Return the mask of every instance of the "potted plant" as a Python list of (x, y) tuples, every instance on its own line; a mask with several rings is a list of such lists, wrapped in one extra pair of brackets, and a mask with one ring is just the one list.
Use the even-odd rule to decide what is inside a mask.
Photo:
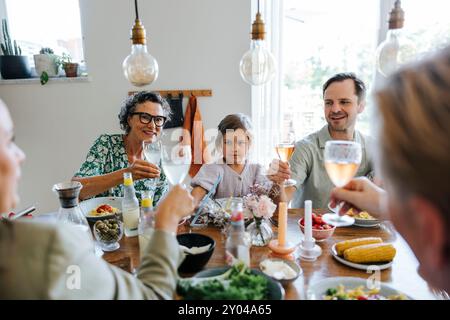
[(37, 75), (42, 77), (43, 71), (47, 73), (48, 77), (54, 77), (58, 76), (59, 66), (57, 62), (57, 57), (51, 48), (42, 48), (38, 54), (34, 55), (35, 66)]
[(69, 54), (63, 53), (59, 60), (59, 63), (65, 71), (66, 77), (77, 77), (78, 73), (78, 63), (76, 63), (72, 62), (71, 56)]
[(22, 52), (20, 47), (17, 45), (16, 40), (12, 41), (9, 35), (6, 19), (2, 19), (2, 24), (3, 40), (1, 44), (2, 54), (0, 57), (0, 68), (1, 74), (4, 79), (10, 79), (31, 78), (31, 69), (28, 62), (28, 57), (21, 55)]

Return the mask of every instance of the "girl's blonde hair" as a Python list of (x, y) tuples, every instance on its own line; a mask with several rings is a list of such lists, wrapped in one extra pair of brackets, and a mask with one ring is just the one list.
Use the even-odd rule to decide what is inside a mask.
[(376, 93), (378, 108), (381, 118), (378, 138), (378, 142), (381, 170), (382, 175), (391, 182), (399, 196), (420, 195), (432, 202), (443, 212), (448, 225), (450, 208), (450, 58), (450, 46), (433, 57), (403, 69), (391, 77), (383, 88)]
[(216, 149), (216, 157), (220, 159), (223, 155), (223, 140), (228, 130), (235, 130), (242, 129), (246, 134), (250, 144), (251, 145), (253, 141), (253, 137), (252, 126), (250, 119), (248, 116), (242, 113), (238, 113), (236, 114), (232, 114), (228, 115), (223, 119), (221, 121), (218, 126), (218, 134), (215, 142), (216, 146), (215, 151)]

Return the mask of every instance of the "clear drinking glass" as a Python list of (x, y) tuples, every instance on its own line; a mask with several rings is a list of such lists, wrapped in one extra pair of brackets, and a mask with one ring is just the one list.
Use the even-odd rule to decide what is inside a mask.
[[(143, 141), (142, 146), (143, 144), (143, 151), (145, 160), (159, 167), (160, 166), (161, 158), (161, 148), (162, 144), (160, 140), (158, 139), (155, 141)], [(153, 178), (155, 179), (151, 179), (153, 183), (153, 187), (155, 188), (159, 181), (159, 178)]]
[(182, 183), (188, 174), (191, 163), (192, 158), (190, 145), (186, 145), (176, 144), (175, 146), (171, 146), (163, 145), (161, 159), (163, 170), (169, 181), (172, 186)]
[[(362, 153), (361, 146), (358, 142), (350, 141), (333, 140), (325, 142), (324, 161), (325, 168), (331, 180), (336, 187), (344, 187), (356, 174), (362, 159)], [(332, 225), (339, 226), (350, 225), (355, 221), (347, 216), (340, 216), (339, 213), (342, 203), (336, 206), (334, 214), (326, 214), (323, 216), (323, 220)]]

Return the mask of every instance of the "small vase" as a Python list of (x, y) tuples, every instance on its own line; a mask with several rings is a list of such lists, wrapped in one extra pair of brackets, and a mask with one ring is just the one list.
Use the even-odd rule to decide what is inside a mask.
[(247, 231), (250, 235), (251, 240), (251, 244), (254, 246), (266, 246), (272, 238), (273, 236), (273, 232), (271, 227), (268, 221), (264, 219), (259, 219), (255, 218), (253, 222), (247, 227)]

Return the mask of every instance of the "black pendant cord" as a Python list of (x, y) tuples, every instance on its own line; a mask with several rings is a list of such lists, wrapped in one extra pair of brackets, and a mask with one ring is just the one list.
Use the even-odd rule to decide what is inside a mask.
[(260, 0), (257, 0), (257, 12), (260, 13)]
[(138, 7), (137, 0), (135, 0), (135, 8), (136, 16), (136, 20), (139, 20)]

